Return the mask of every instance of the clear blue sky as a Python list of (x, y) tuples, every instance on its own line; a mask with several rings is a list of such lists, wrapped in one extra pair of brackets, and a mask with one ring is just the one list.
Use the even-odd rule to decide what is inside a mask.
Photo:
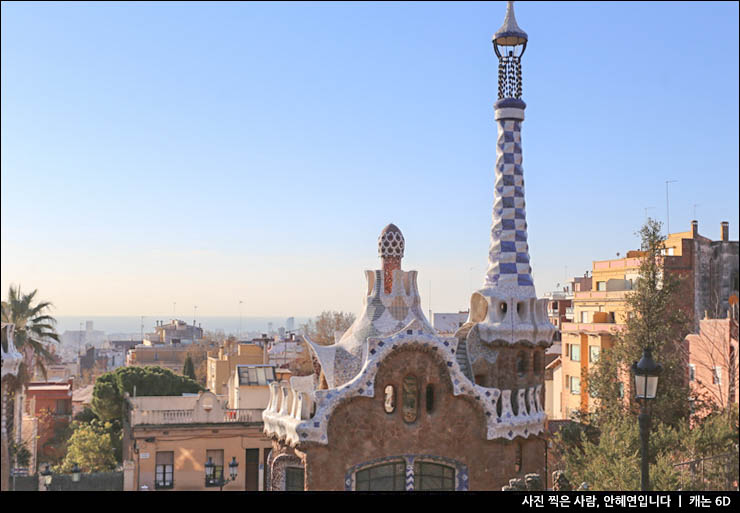
[[(506, 2), (454, 3), (6, 3), (2, 3), (2, 291), (15, 282), (56, 303), (56, 315), (147, 315), (170, 312), (174, 301), (187, 319), (197, 304), (199, 315), (238, 315), (238, 300), (244, 300), (244, 315), (314, 315), (325, 309), (359, 310), (364, 287), (363, 269), (378, 268), (376, 238), (387, 222), (398, 224), (407, 239), (405, 269), (417, 269), (424, 307), (440, 312), (467, 308), (470, 291), (480, 286), (485, 272), (491, 217), (496, 130), (493, 118), (497, 63), (489, 40), (503, 21)], [(638, 246), (635, 234), (647, 214), (666, 221), (666, 180), (679, 180), (670, 185), (670, 231), (687, 231), (695, 209), (701, 234), (717, 240), (721, 221), (729, 221), (731, 239), (738, 240), (738, 2), (516, 3), (516, 16), (530, 38), (523, 61), (525, 116), (522, 136), (530, 251), (536, 290), (541, 295), (600, 260)]]

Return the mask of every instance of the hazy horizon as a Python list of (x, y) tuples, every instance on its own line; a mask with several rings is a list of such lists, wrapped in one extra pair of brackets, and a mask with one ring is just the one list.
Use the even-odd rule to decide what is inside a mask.
[[(403, 269), (417, 271), (423, 311), (452, 312), (468, 309), (470, 294), (484, 283), (489, 245), (497, 135), (492, 106), (497, 96), (497, 60), (490, 42), (506, 13), (506, 2), (314, 3), (2, 2), (0, 285), (4, 299), (11, 283), (54, 303), (53, 316), (140, 316), (142, 312), (172, 312), (184, 320), (217, 316), (314, 317), (326, 309), (359, 313), (366, 288), (363, 270), (380, 268), (376, 241), (382, 228), (392, 221), (407, 240)], [(670, 232), (688, 231), (695, 217), (701, 234), (717, 241), (722, 221), (729, 221), (731, 240), (738, 240), (738, 3), (718, 2), (520, 2), (515, 7), (518, 24), (530, 37), (522, 62), (526, 118), (521, 129), (530, 263), (539, 297), (591, 269), (593, 260), (606, 260), (640, 247), (636, 233), (648, 215), (670, 224)]]

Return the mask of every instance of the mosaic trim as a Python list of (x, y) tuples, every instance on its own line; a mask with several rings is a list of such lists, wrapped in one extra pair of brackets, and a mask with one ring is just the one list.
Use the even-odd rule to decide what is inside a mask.
[(356, 486), (355, 477), (357, 472), (366, 468), (386, 463), (403, 460), (405, 464), (405, 491), (414, 491), (414, 464), (417, 462), (430, 462), (443, 464), (455, 468), (455, 491), (467, 491), (469, 487), (468, 469), (466, 465), (456, 460), (434, 455), (419, 455), (405, 454), (405, 455), (385, 457), (372, 460), (351, 467), (345, 474), (345, 491), (355, 491)]
[[(263, 411), (264, 432), (294, 446), (307, 441), (324, 445), (328, 444), (328, 424), (334, 410), (342, 403), (355, 397), (374, 397), (375, 379), (378, 369), (386, 357), (401, 346), (434, 352), (445, 364), (449, 373), (455, 396), (468, 396), (480, 405), (485, 415), (487, 426), (487, 439), (525, 437), (538, 434), (544, 430), (545, 413), (541, 400), (542, 385), (521, 390), (521, 394), (516, 391), (488, 388), (477, 385), (464, 375), (455, 355), (457, 341), (453, 338), (443, 338), (424, 332), (420, 323), (414, 322), (391, 337), (368, 339), (368, 358), (361, 372), (354, 379), (338, 388), (314, 391), (315, 413), (311, 418), (296, 415), (296, 411), (302, 408), (289, 403), (292, 392), (286, 384), (281, 389), (275, 384), (271, 384), (271, 399), (267, 409)], [(517, 401), (518, 415), (513, 415), (511, 400)], [(525, 395), (532, 399), (522, 407), (519, 399)], [(308, 394), (296, 392), (295, 397), (307, 401)], [(501, 415), (497, 412), (500, 400)]]
[(270, 484), (271, 490), (278, 491), (285, 491), (286, 487), (286, 469), (290, 467), (304, 469), (303, 463), (297, 456), (290, 454), (282, 454), (275, 458), (271, 465)]

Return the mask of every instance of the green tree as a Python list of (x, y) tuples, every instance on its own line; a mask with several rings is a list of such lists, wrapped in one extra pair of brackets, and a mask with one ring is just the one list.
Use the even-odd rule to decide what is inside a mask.
[(689, 331), (689, 319), (685, 311), (694, 305), (686, 303), (686, 283), (676, 274), (665, 268), (664, 249), (665, 238), (660, 234), (662, 224), (649, 218), (640, 231), (642, 254), (638, 279), (632, 292), (628, 293), (625, 298), (629, 313), (625, 331), (615, 334), (613, 347), (603, 351), (587, 377), (589, 393), (598, 400), (595, 415), (608, 417), (629, 414), (636, 416), (639, 409), (634, 401), (622, 397), (622, 390), (631, 390), (631, 365), (639, 360), (645, 348), (651, 348), (654, 359), (663, 366), (658, 393), (651, 405), (653, 420), (673, 424), (688, 416), (690, 392), (686, 377), (687, 357), (683, 340)]
[(91, 408), (101, 421), (110, 421), (123, 418), (124, 392), (134, 397), (134, 389), (136, 396), (178, 396), (184, 393), (197, 393), (204, 390), (203, 386), (189, 378), (175, 373), (166, 368), (155, 366), (135, 366), (131, 367), (121, 367), (111, 372), (106, 373), (99, 377), (94, 386)]
[[(653, 424), (650, 439), (650, 477), (653, 490), (728, 490), (738, 481), (738, 422), (737, 407), (732, 407), (731, 411), (734, 421), (727, 423), (727, 413), (717, 412), (704, 418), (691, 421), (684, 419), (670, 425), (658, 421)], [(556, 435), (554, 445), (569, 480), (574, 483), (587, 482), (591, 490), (638, 490), (640, 486), (640, 456), (639, 427), (637, 422), (629, 416), (601, 417), (597, 436), (584, 429), (563, 430)], [(577, 443), (572, 440), (573, 435), (578, 438)], [(589, 429), (596, 430), (592, 424)]]
[(195, 371), (193, 360), (189, 354), (188, 354), (184, 363), (183, 371), (183, 375), (197, 382)]
[(101, 423), (96, 420), (89, 423), (73, 422), (73, 432), (69, 440), (66, 454), (61, 464), (54, 469), (55, 472), (70, 473), (75, 463), (79, 466), (80, 470), (85, 473), (108, 471), (115, 469), (116, 465), (116, 460), (114, 448), (111, 438), (110, 431), (111, 426), (107, 423)]
[[(646, 347), (651, 348), (654, 359), (663, 365), (656, 398), (651, 401), (652, 424), (649, 442), (650, 479), (654, 490), (697, 489), (727, 489), (728, 483), (737, 482), (738, 426), (736, 409), (730, 412), (717, 412), (705, 417), (688, 418), (690, 392), (686, 378), (687, 361), (683, 342), (689, 330), (687, 311), (692, 305), (686, 303), (685, 282), (665, 268), (663, 255), (664, 239), (660, 234), (660, 223), (649, 220), (640, 231), (642, 255), (639, 277), (633, 291), (625, 297), (631, 312), (623, 332), (616, 335), (613, 347), (603, 350), (587, 378), (590, 394), (596, 398), (595, 412), (581, 414), (581, 423), (570, 426), (556, 435), (554, 446), (569, 480), (573, 483), (587, 482), (591, 490), (638, 490), (640, 485), (640, 454), (638, 409), (631, 397), (623, 397), (621, 383), (626, 391), (631, 389), (631, 364), (638, 361)], [(688, 462), (711, 457), (707, 472), (697, 478)]]

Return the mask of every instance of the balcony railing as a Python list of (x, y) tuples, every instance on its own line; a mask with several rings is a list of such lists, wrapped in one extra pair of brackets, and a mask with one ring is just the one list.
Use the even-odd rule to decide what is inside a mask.
[[(132, 425), (186, 424), (201, 423), (203, 422), (194, 418), (194, 410), (190, 409), (181, 409), (177, 410), (134, 410), (132, 413)], [(222, 416), (215, 419), (210, 419), (207, 423), (258, 423), (262, 422), (262, 409), (225, 409)]]
[(575, 293), (575, 300), (603, 299), (624, 299), (627, 294), (632, 291), (627, 290), (605, 291), (601, 291), (581, 291)]
[(562, 333), (569, 332), (605, 333), (611, 333), (624, 330), (627, 325), (612, 323), (563, 323), (561, 329)]

